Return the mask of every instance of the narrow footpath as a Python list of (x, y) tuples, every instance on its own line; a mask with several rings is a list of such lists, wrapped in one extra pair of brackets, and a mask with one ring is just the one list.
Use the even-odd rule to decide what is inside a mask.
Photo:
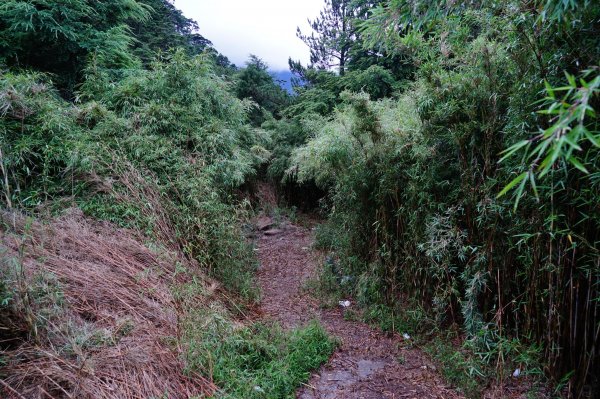
[(296, 395), (298, 399), (338, 399), (423, 398), (457, 398), (461, 397), (443, 382), (431, 362), (420, 350), (409, 347), (402, 337), (389, 337), (361, 322), (344, 320), (343, 309), (320, 309), (317, 301), (303, 290), (304, 282), (317, 276), (317, 255), (312, 252), (313, 232), (307, 228), (287, 223), (271, 228), (268, 219), (264, 218), (258, 223), (262, 230), (258, 242), (260, 265), (258, 277), (262, 292), (262, 309), (266, 316), (279, 321), (286, 328), (296, 327), (315, 319), (319, 320), (327, 331), (342, 343), (331, 358)]

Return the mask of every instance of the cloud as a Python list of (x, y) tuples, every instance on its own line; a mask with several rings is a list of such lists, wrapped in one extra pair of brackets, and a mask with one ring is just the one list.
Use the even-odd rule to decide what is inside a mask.
[(273, 70), (284, 70), (288, 68), (287, 59), (291, 57), (296, 60), (300, 59), (305, 65), (309, 60), (309, 49), (296, 35), (296, 29), (299, 25), (304, 32), (310, 31), (306, 18), (315, 19), (324, 5), (324, 0), (175, 0), (175, 6), (183, 11), (184, 15), (197, 21), (202, 35), (213, 42), (216, 49), (225, 55), (238, 66), (243, 66), (251, 53), (266, 61)]

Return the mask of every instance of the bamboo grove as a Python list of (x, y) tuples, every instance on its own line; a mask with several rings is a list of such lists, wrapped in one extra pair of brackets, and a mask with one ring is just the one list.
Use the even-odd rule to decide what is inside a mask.
[[(461, 342), (457, 355), (468, 354), (495, 371), (493, 376), (474, 366), (464, 372), (470, 379), (506, 381), (513, 369), (545, 375), (558, 393), (573, 397), (597, 397), (600, 390), (600, 181), (600, 3), (590, 0), (437, 1), (433, 0), (325, 0), (322, 13), (309, 23), (313, 31), (296, 33), (309, 46), (310, 65), (289, 59), (294, 86), (292, 95), (279, 87), (263, 61), (253, 55), (244, 67), (235, 67), (198, 32), (198, 26), (166, 0), (68, 0), (5, 0), (0, 7), (0, 207), (36, 216), (60, 214), (66, 207), (77, 206), (87, 215), (161, 240), (250, 302), (255, 262), (238, 226), (248, 204), (241, 200), (259, 179), (273, 181), (288, 204), (317, 208), (327, 220), (316, 230), (317, 245), (329, 254), (322, 280), (330, 279), (334, 289), (356, 298), (367, 315), (397, 332), (396, 315), (407, 315), (416, 334), (455, 332)], [(14, 315), (10, 300), (16, 294), (3, 274), (0, 291), (3, 312)], [(239, 346), (231, 339), (231, 363), (239, 367), (237, 351), (253, 338), (250, 332)], [(197, 345), (221, 351), (216, 333)], [(241, 393), (255, 385), (239, 381), (231, 382)], [(313, 334), (316, 343), (327, 341), (320, 329)], [(293, 385), (286, 382), (280, 392), (293, 395)]]
[[(448, 2), (391, 0), (370, 8), (366, 16), (354, 13), (354, 42), (381, 59), (379, 65), (394, 78), (391, 96), (379, 94), (388, 84), (376, 67), (362, 68), (363, 54), (358, 52), (345, 63), (345, 75), (319, 81), (318, 77), (300, 93), (299, 102), (288, 109), (308, 137), (305, 145), (292, 151), (283, 181), (314, 182), (327, 192), (328, 225), (320, 231), (320, 242), (336, 256), (334, 275), (365, 304), (385, 304), (398, 307), (422, 306), (440, 326), (460, 325), (470, 349), (497, 366), (498, 379), (510, 373), (502, 364), (525, 365), (527, 348), (537, 348), (550, 376), (567, 384), (576, 396), (599, 392), (600, 276), (599, 126), (597, 117), (600, 95), (600, 7), (594, 2), (557, 1), (483, 2)], [(312, 93), (333, 88), (339, 93), (334, 110), (315, 122), (303, 114)], [(380, 76), (360, 83), (362, 94), (352, 93), (352, 81), (377, 72)], [(384, 65), (394, 59), (396, 71)]]

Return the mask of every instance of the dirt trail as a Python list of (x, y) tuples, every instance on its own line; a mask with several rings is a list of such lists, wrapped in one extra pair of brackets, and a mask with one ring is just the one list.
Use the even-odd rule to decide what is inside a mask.
[(262, 309), (266, 315), (279, 321), (287, 328), (301, 325), (315, 318), (319, 319), (328, 332), (340, 340), (341, 344), (328, 363), (313, 376), (308, 384), (297, 392), (297, 399), (368, 399), (391, 398), (457, 398), (461, 397), (443, 382), (428, 359), (418, 349), (408, 348), (402, 337), (389, 337), (363, 323), (344, 320), (342, 309), (323, 310), (319, 308), (317, 301), (302, 291), (303, 283), (317, 274), (316, 256), (311, 251), (313, 236), (310, 229), (290, 224), (286, 224), (275, 229), (266, 229), (267, 224), (263, 218), (262, 225), (265, 230), (259, 239), (259, 257), (261, 265), (257, 276), (263, 292)]

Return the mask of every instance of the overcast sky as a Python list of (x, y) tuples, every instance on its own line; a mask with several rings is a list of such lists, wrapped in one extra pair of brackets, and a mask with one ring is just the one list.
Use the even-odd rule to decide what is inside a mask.
[(175, 6), (183, 11), (184, 15), (197, 21), (202, 35), (213, 42), (214, 47), (238, 66), (243, 66), (249, 55), (254, 54), (267, 62), (272, 70), (288, 70), (287, 59), (291, 57), (296, 60), (300, 59), (305, 65), (309, 60), (309, 49), (296, 35), (296, 27), (300, 26), (303, 32), (310, 32), (306, 18), (315, 19), (324, 4), (324, 0), (175, 0)]

